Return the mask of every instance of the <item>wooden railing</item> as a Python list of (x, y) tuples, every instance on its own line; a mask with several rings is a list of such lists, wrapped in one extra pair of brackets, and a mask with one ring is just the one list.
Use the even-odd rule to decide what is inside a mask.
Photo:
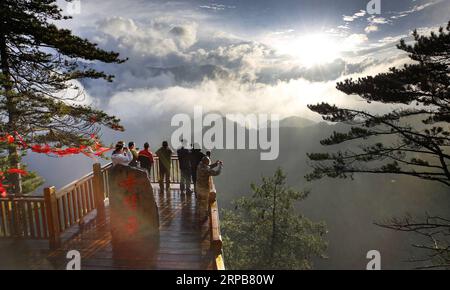
[(93, 171), (89, 174), (69, 184), (58, 190), (53, 187), (48, 187), (44, 189), (43, 195), (39, 196), (9, 196), (5, 198), (0, 198), (0, 238), (48, 239), (51, 247), (57, 247), (60, 243), (60, 235), (68, 229), (74, 226), (83, 224), (86, 216), (96, 211), (98, 217), (104, 216), (105, 208), (105, 199), (109, 197), (108, 178), (108, 170), (111, 164), (101, 167), (99, 163), (93, 165)]
[[(73, 226), (82, 225), (85, 221), (85, 217), (95, 212), (98, 219), (105, 216), (105, 202), (109, 197), (109, 168), (113, 165), (110, 163), (103, 166), (97, 163), (93, 165), (93, 171), (87, 175), (57, 190), (54, 186), (45, 188), (42, 196), (10, 196), (0, 199), (0, 238), (48, 239), (51, 248), (59, 247), (61, 241), (61, 234)], [(214, 255), (214, 268), (220, 270), (225, 269), (222, 252), (222, 239), (220, 234), (219, 215), (215, 187), (211, 179), (209, 210), (210, 245)], [(181, 178), (177, 156), (172, 156), (171, 183), (179, 183)], [(150, 179), (152, 183), (158, 182), (159, 174), (159, 160), (155, 157), (155, 162), (150, 173)]]
[[(170, 183), (174, 184), (175, 183), (180, 183), (181, 179), (181, 173), (179, 167), (179, 161), (177, 156), (172, 156), (171, 161)], [(159, 161), (157, 157), (153, 160), (155, 161), (152, 167), (150, 174), (150, 179), (152, 183), (157, 183), (159, 178)]]
[(219, 211), (218, 209), (217, 198), (216, 199), (217, 194), (215, 186), (211, 176), (211, 182), (209, 204), (209, 218), (210, 238), (210, 242), (212, 251), (214, 255), (214, 262), (213, 260), (214, 269), (219, 270), (225, 270), (224, 261), (223, 259), (222, 240), (220, 232)]
[(7, 238), (19, 236), (29, 239), (49, 239), (49, 234), (47, 226), (47, 217), (44, 197), (19, 197), (9, 196), (4, 198), (0, 198), (0, 238)]

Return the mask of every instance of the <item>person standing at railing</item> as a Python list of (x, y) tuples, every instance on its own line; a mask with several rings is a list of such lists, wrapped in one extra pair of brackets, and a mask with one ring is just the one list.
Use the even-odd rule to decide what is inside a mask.
[(197, 177), (196, 184), (198, 203), (199, 206), (200, 220), (203, 221), (203, 219), (207, 217), (208, 211), (209, 199), (209, 195), (212, 187), (212, 176), (216, 176), (220, 174), (223, 167), (223, 161), (217, 161), (211, 165), (211, 160), (208, 156), (204, 156), (198, 166), (197, 171)]
[(135, 143), (131, 141), (128, 145), (128, 148), (131, 153), (133, 158), (129, 165), (132, 167), (137, 167), (138, 165), (138, 152), (135, 147)]
[(180, 189), (181, 193), (191, 194), (191, 174), (190, 155), (190, 151), (186, 148), (185, 147), (187, 143), (186, 140), (181, 140), (182, 144), (182, 147), (177, 150), (177, 153), (179, 161), (179, 167), (181, 175), (180, 185)]
[(194, 143), (192, 147), (191, 153), (190, 155), (191, 171), (192, 181), (194, 185), (194, 191), (197, 193), (196, 183), (197, 179), (197, 168), (201, 161), (205, 155), (201, 150), (199, 145), (198, 143)]
[(168, 193), (170, 189), (170, 177), (171, 161), (171, 157), (173, 153), (171, 149), (169, 148), (167, 140), (162, 142), (162, 147), (157, 150), (156, 153), (159, 159), (159, 184), (161, 192), (162, 194), (164, 191), (164, 182), (165, 180), (166, 189)]
[(138, 156), (138, 160), (140, 164), (140, 167), (146, 170), (148, 170), (147, 171), (150, 177), (152, 167), (154, 162), (153, 154), (150, 150), (150, 147), (148, 142), (147, 141), (144, 145), (144, 149), (139, 152)]
[(119, 164), (125, 166), (129, 166), (129, 164), (133, 159), (133, 157), (131, 153), (128, 149), (129, 148), (124, 148), (124, 146), (122, 142), (118, 142), (115, 147), (115, 149), (112, 154), (111, 158), (113, 165), (115, 165)]

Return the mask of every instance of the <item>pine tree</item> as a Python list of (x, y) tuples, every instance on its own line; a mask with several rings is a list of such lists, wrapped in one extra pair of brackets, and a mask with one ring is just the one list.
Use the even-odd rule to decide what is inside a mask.
[[(92, 67), (96, 61), (107, 63), (121, 63), (118, 53), (105, 51), (99, 48), (88, 40), (73, 35), (70, 30), (59, 28), (53, 23), (71, 18), (63, 15), (55, 0), (1, 0), (0, 6), (0, 129), (3, 134), (19, 132), (26, 143), (34, 144), (43, 143), (59, 146), (73, 146), (85, 142), (103, 126), (118, 130), (122, 129), (117, 118), (108, 115), (104, 112), (82, 104), (83, 94), (73, 80), (90, 79), (103, 79), (111, 82), (114, 77)], [(8, 146), (8, 160), (10, 168), (20, 168), (21, 155), (15, 143)], [(8, 179), (15, 194), (23, 193), (21, 175), (13, 174)], [(80, 92), (76, 95), (65, 97), (64, 92), (70, 88)]]
[(224, 237), (225, 261), (229, 269), (312, 269), (312, 257), (323, 256), (327, 246), (323, 238), (326, 232), (325, 224), (321, 223), (315, 223), (300, 215), (295, 214), (294, 204), (298, 201), (304, 200), (308, 194), (292, 190), (286, 186), (286, 177), (279, 168), (271, 178), (263, 178), (260, 187), (254, 184), (250, 185), (254, 194), (250, 197), (242, 197), (234, 203), (235, 210), (223, 210), (222, 229)]
[[(335, 122), (343, 122), (352, 126), (347, 133), (336, 132), (320, 143), (327, 146), (353, 142), (359, 142), (359, 149), (338, 151), (334, 153), (312, 153), (307, 155), (313, 162), (314, 171), (306, 177), (310, 180), (319, 179), (326, 176), (334, 178), (346, 178), (358, 173), (405, 175), (439, 183), (450, 188), (450, 128), (449, 124), (450, 120), (450, 21), (446, 28), (440, 28), (438, 33), (434, 32), (427, 36), (420, 35), (416, 30), (413, 34), (414, 44), (409, 46), (403, 39), (397, 47), (408, 54), (412, 62), (400, 68), (391, 68), (389, 72), (354, 80), (350, 79), (337, 84), (337, 89), (349, 95), (358, 95), (369, 103), (375, 102), (395, 105), (400, 108), (384, 114), (373, 113), (363, 110), (341, 108), (325, 103), (309, 106), (310, 109), (322, 115), (325, 120)], [(418, 233), (430, 239), (431, 243), (420, 248), (430, 250), (434, 266), (450, 267), (450, 254), (448, 236), (450, 228), (450, 221), (443, 217), (427, 217), (425, 221), (418, 221), (408, 217), (401, 219), (395, 219), (382, 225), (386, 227), (398, 230)]]
[[(331, 154), (309, 154), (310, 160), (327, 162), (316, 165), (314, 172), (307, 177), (311, 179), (320, 178), (324, 176), (345, 178), (356, 172), (403, 174), (434, 181), (450, 186), (450, 173), (449, 168), (450, 154), (448, 150), (450, 143), (450, 95), (449, 91), (450, 81), (449, 75), (450, 55), (450, 22), (447, 29), (440, 28), (439, 34), (433, 33), (429, 36), (420, 36), (415, 30), (414, 37), (416, 42), (413, 46), (407, 45), (403, 39), (397, 48), (407, 52), (416, 63), (407, 65), (400, 69), (391, 68), (390, 72), (355, 80), (349, 79), (336, 85), (339, 90), (349, 95), (356, 94), (368, 102), (379, 102), (389, 104), (410, 105), (405, 108), (396, 110), (380, 115), (361, 110), (346, 109), (325, 103), (309, 106), (310, 109), (323, 115), (324, 119), (333, 122), (345, 122), (354, 125), (348, 133), (335, 133), (329, 138), (322, 141), (322, 145), (334, 145), (353, 140), (363, 140), (379, 136), (394, 136), (398, 142), (387, 144), (380, 142), (368, 145), (362, 144), (362, 151), (357, 153), (348, 151)], [(401, 120), (419, 119), (423, 126), (414, 127)], [(368, 168), (369, 163), (382, 164)]]

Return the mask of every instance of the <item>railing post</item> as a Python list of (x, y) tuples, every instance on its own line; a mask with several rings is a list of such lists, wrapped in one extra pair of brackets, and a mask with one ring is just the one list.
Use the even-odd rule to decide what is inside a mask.
[(24, 223), (24, 209), (21, 202), (20, 198), (18, 198), (22, 195), (18, 195), (14, 194), (15, 195), (10, 196), (11, 208), (11, 232), (12, 230), (11, 236), (16, 239), (24, 238), (26, 235), (25, 231), (26, 231)]
[(212, 177), (210, 177), (210, 184), (209, 203), (209, 207), (208, 211), (209, 217), (210, 239), (210, 243), (211, 249), (214, 254), (214, 268), (217, 270), (224, 270), (225, 268), (223, 261), (222, 254), (222, 239), (220, 234), (219, 221), (219, 217), (217, 201), (217, 196), (216, 191)]
[(213, 222), (213, 214), (214, 214), (213, 210), (214, 204), (216, 201), (215, 192), (210, 192), (209, 196), (208, 207), (209, 226), (210, 232), (210, 240), (212, 246), (213, 244)]
[(213, 245), (213, 219), (214, 219), (213, 215), (214, 213), (213, 208), (216, 201), (216, 191), (214, 183), (212, 176), (210, 176), (209, 179), (209, 184), (210, 186), (208, 198), (208, 215), (209, 219), (210, 237), (211, 245)]
[(102, 219), (105, 218), (105, 200), (104, 185), (103, 178), (101, 170), (101, 164), (96, 162), (93, 166), (93, 184), (94, 194), (95, 206), (97, 210), (97, 217)]
[[(19, 222), (17, 217), (19, 217), (17, 213), (18, 209), (16, 206), (15, 201), (15, 195), (14, 195), (10, 197), (11, 206), (8, 202), (6, 205), (7, 205), (6, 210), (10, 213), (11, 227), (10, 229), (11, 237), (17, 238), (21, 238), (20, 231)], [(8, 215), (5, 216), (8, 217)]]
[(49, 235), (49, 240), (50, 248), (56, 248), (60, 246), (60, 226), (58, 213), (57, 206), (56, 192), (55, 187), (48, 187), (44, 189), (44, 200), (47, 218), (48, 227)]

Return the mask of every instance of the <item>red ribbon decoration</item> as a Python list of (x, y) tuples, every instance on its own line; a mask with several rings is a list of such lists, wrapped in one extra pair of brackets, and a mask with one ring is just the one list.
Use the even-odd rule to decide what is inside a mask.
[(7, 192), (5, 188), (4, 189), (3, 185), (0, 185), (0, 196), (4, 198), (8, 197), (7, 196)]
[(28, 172), (22, 169), (12, 168), (10, 169), (8, 169), (8, 173), (13, 174), (27, 175), (28, 173)]
[[(14, 133), (15, 137), (9, 134), (0, 137), (0, 142), (6, 142), (9, 144), (15, 143), (17, 138), (19, 145), (22, 149), (26, 149), (30, 148), (32, 152), (40, 154), (54, 155), (57, 157), (62, 157), (72, 155), (83, 154), (91, 158), (95, 158), (96, 156), (100, 156), (109, 151), (113, 148), (103, 147), (96, 135), (94, 133), (90, 136), (94, 143), (95, 144), (91, 146), (81, 145), (78, 147), (69, 147), (64, 149), (51, 147), (50, 145), (46, 144), (45, 145), (37, 144), (32, 145), (29, 147), (20, 134), (16, 130)], [(0, 197), (7, 197), (7, 192), (6, 188), (9, 186), (3, 184), (3, 180), (5, 180), (4, 172), (0, 171)], [(16, 168), (7, 169), (7, 173), (12, 174), (17, 174), (26, 175), (29, 173), (24, 170)]]
[(0, 138), (0, 142), (8, 142), (6, 143), (10, 144), (14, 143), (15, 140), (13, 136), (9, 134), (5, 135), (7, 136), (1, 137)]
[(95, 156), (100, 156), (109, 151), (113, 148), (103, 147), (102, 146), (95, 136), (91, 136), (94, 141), (94, 145), (92, 146), (81, 145), (78, 147), (71, 147), (64, 149), (51, 147), (47, 144), (44, 146), (38, 144), (31, 146), (31, 150), (36, 153), (51, 155), (55, 155), (58, 157), (62, 157), (70, 155), (84, 154), (85, 155), (92, 158)]

